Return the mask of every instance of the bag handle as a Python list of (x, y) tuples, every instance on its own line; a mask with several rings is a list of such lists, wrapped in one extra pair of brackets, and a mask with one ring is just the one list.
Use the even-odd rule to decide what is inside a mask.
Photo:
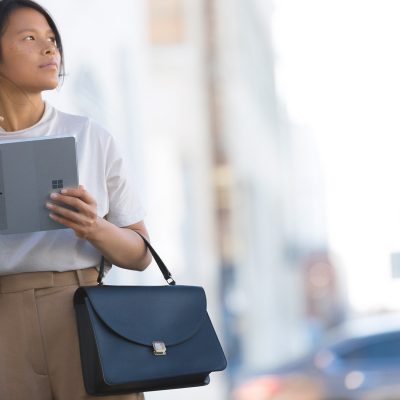
[[(143, 240), (151, 253), (165, 279), (169, 286), (170, 285), (175, 285), (176, 283), (175, 281), (172, 277), (171, 273), (166, 266), (160, 257), (154, 249), (148, 240), (140, 233), (136, 231), (135, 231)], [(103, 255), (101, 259), (99, 272), (97, 281), (99, 285), (103, 285), (104, 271), (104, 264), (105, 260)]]

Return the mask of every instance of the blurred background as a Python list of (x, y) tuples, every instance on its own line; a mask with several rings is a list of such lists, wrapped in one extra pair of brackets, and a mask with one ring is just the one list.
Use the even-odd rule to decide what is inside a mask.
[[(58, 24), (63, 39), (67, 74), (63, 87), (44, 96), (59, 109), (91, 117), (107, 128), (116, 138), (147, 211), (146, 223), (153, 243), (179, 284), (203, 285), (207, 294), (209, 311), (228, 359), (228, 370), (213, 374), (207, 387), (146, 394), (148, 400), (188, 399), (229, 400), (400, 399), (400, 319), (396, 313), (400, 308), (400, 50), (400, 2), (396, 0), (113, 0), (41, 0)], [(113, 284), (163, 284), (162, 276), (154, 265), (141, 274), (114, 268), (106, 279)]]

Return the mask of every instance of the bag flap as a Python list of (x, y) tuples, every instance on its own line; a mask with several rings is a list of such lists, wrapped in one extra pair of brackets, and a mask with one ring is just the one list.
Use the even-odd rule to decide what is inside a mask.
[(83, 287), (93, 308), (100, 319), (113, 331), (126, 339), (143, 345), (152, 346), (152, 341), (161, 341), (168, 345), (178, 344), (192, 337), (199, 329), (207, 316), (205, 291), (201, 287), (177, 285), (173, 286), (103, 286)]

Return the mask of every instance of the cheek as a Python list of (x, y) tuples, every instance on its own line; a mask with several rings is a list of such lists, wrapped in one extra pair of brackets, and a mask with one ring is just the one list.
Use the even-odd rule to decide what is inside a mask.
[(58, 64), (60, 65), (61, 61), (61, 56), (59, 52), (57, 51), (56, 57), (57, 59)]
[(29, 71), (27, 66), (21, 63), (13, 64), (9, 63), (0, 64), (0, 75), (7, 81), (14, 84), (19, 86), (23, 86), (28, 82), (32, 80), (31, 74)]
[(35, 52), (33, 48), (22, 48), (17, 45), (11, 45), (3, 49), (2, 54), (2, 61), (0, 64), (0, 71), (7, 71), (13, 75), (22, 71), (26, 71), (31, 69), (31, 65), (30, 61), (34, 61), (34, 56)]
[(24, 58), (28, 59), (38, 52), (37, 48), (34, 46), (29, 46), (16, 44), (9, 47), (9, 53), (11, 57), (17, 58), (19, 59)]
[(14, 62), (19, 62), (24, 61), (29, 62), (29, 60), (37, 54), (38, 50), (35, 45), (30, 45), (30, 46), (22, 44), (17, 43), (15, 44), (11, 44), (3, 49), (3, 60)]

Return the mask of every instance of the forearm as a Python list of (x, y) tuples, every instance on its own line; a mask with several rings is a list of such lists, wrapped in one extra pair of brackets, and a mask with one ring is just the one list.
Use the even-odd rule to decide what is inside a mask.
[[(151, 263), (151, 256), (143, 240), (133, 229), (127, 228), (122, 228), (118, 227), (104, 219), (98, 218), (96, 228), (91, 236), (87, 238), (103, 255), (110, 263), (122, 268), (138, 270), (143, 270)], [(147, 232), (140, 231), (146, 236)]]
[[(78, 237), (90, 241), (103, 255), (109, 262), (117, 266), (128, 269), (143, 270), (148, 266), (151, 261), (151, 257), (143, 240), (135, 231), (140, 232), (143, 236), (147, 237), (147, 231), (143, 221), (128, 226), (124, 228), (118, 227), (97, 215), (97, 204), (94, 198), (81, 185), (75, 188), (67, 188), (62, 190), (61, 193), (51, 193), (50, 198), (63, 204), (56, 204), (49, 201), (46, 205), (51, 211), (50, 216), (53, 220), (73, 230)], [(73, 208), (65, 208), (65, 205)]]

